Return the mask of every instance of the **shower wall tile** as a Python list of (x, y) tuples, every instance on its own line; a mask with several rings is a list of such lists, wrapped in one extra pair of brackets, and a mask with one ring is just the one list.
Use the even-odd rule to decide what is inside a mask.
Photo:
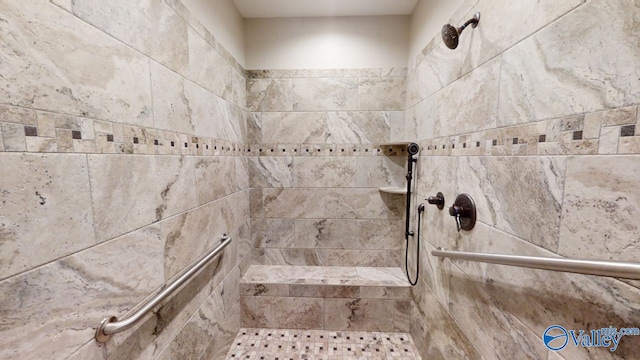
[(188, 29), (188, 36), (189, 64), (188, 72), (188, 76), (191, 80), (227, 101), (233, 101), (233, 89), (234, 83), (232, 74), (233, 70), (224, 57), (217, 51), (210, 46), (205, 39), (193, 29)]
[(293, 167), (294, 158), (290, 156), (277, 156), (272, 157), (263, 156), (259, 157), (248, 157), (250, 186), (254, 188), (288, 188), (292, 187), (294, 182)]
[(271, 112), (275, 112), (290, 111), (294, 110), (294, 105), (293, 81), (290, 79), (252, 79), (247, 82), (247, 107), (250, 111)]
[(321, 144), (325, 142), (325, 133), (327, 129), (326, 125), (328, 114), (321, 112), (276, 112), (272, 113), (262, 113), (261, 117), (262, 121), (262, 136), (260, 142), (268, 144), (283, 143), (301, 143), (310, 144), (319, 143)]
[(0, 210), (2, 240), (0, 244), (0, 280), (94, 245), (96, 241), (92, 224), (93, 220), (86, 155), (78, 154), (69, 155), (57, 154), (42, 155), (18, 153), (7, 153), (0, 155), (0, 168), (13, 170), (4, 172), (0, 180), (0, 201), (3, 205)]
[[(191, 104), (198, 104), (189, 97), (191, 93), (185, 88), (192, 84), (185, 84), (185, 79), (181, 76), (159, 64), (155, 62), (150, 62), (151, 76), (151, 90), (153, 95), (154, 109), (153, 114), (155, 128), (167, 130), (172, 130), (189, 134), (194, 133), (195, 127), (194, 118), (194, 111)], [(167, 89), (172, 89), (175, 91), (164, 91)]]
[(358, 108), (361, 110), (395, 110), (399, 111), (404, 110), (406, 93), (405, 77), (376, 77), (374, 78), (360, 78), (358, 82)]
[[(240, 301), (242, 310), (241, 317), (242, 327), (267, 328), (296, 329), (324, 329), (324, 321), (325, 301), (321, 298), (279, 297), (257, 296), (241, 296)], [(266, 309), (270, 309), (270, 311), (263, 311)]]
[[(0, 9), (6, 21), (2, 28), (2, 37), (7, 39), (5, 46), (6, 52), (19, 55), (7, 57), (6, 70), (0, 83), (0, 97), (2, 103), (118, 122), (148, 126), (152, 126), (151, 107), (151, 98), (149, 86), (149, 59), (85, 22), (80, 21), (69, 13), (43, 0), (42, 7), (15, 2), (2, 4)], [(69, 52), (70, 48), (78, 51)]]
[[(637, 36), (632, 30), (635, 19), (640, 12), (640, 7), (632, 1), (609, 2), (603, 1), (589, 1), (560, 19), (504, 53), (500, 92), (500, 113), (499, 122), (501, 126), (636, 104), (640, 101), (640, 82), (638, 74), (637, 60), (640, 56), (640, 46), (636, 40)], [(548, 94), (554, 94), (554, 101), (548, 101)], [(536, 75), (523, 77), (522, 72)]]
[(479, 220), (524, 239), (532, 243), (553, 251), (557, 251), (559, 241), (558, 234), (560, 227), (566, 158), (557, 157), (458, 157), (457, 179), (459, 191), (469, 193), (475, 199)]
[(329, 112), (327, 120), (326, 139), (326, 143), (331, 144), (346, 144), (383, 143), (390, 141), (390, 123), (395, 122), (402, 118), (403, 112)]
[(398, 250), (393, 250), (385, 249), (381, 250), (343, 249), (320, 249), (290, 248), (254, 248), (253, 252), (256, 263), (268, 265), (298, 265), (321, 266), (355, 266), (378, 267), (397, 267), (401, 266), (401, 258), (405, 255)]
[(428, 53), (419, 65), (411, 71), (410, 76), (407, 77), (407, 97), (406, 102), (407, 106), (411, 106), (432, 95), (441, 89), (459, 79), (461, 75), (461, 66), (462, 58), (460, 53), (449, 49), (441, 42), (434, 42), (429, 46)]
[(358, 107), (358, 83), (355, 79), (345, 78), (302, 78), (298, 79), (293, 79), (293, 110), (297, 111), (340, 110), (356, 110)]
[(124, 155), (117, 156), (92, 155), (88, 157), (94, 212), (94, 217), (97, 241), (103, 241), (186, 210), (196, 202), (195, 169), (195, 159), (190, 157), (173, 156), (155, 157)]
[(559, 251), (561, 255), (573, 258), (593, 258), (603, 260), (635, 261), (640, 255), (640, 230), (636, 220), (640, 211), (640, 195), (637, 191), (637, 181), (640, 177), (640, 156), (619, 156), (613, 162), (609, 156), (588, 157), (572, 157), (568, 160)]
[[(396, 318), (394, 310), (396, 304), (396, 300), (364, 299), (339, 299), (327, 298), (325, 301), (325, 312), (324, 325), (325, 329), (338, 330), (385, 331), (393, 331), (394, 329)], [(399, 326), (402, 326), (401, 322), (407, 320), (403, 318), (398, 318)]]
[[(460, 38), (458, 51), (464, 55), (463, 66), (463, 73), (467, 73), (531, 35), (569, 12), (586, 1), (583, 0), (556, 1), (548, 0), (537, 2), (525, 2), (517, 7), (513, 7), (509, 0), (502, 0), (498, 1), (480, 1), (468, 14), (464, 21), (471, 18), (475, 12), (481, 12), (481, 19), (477, 28), (469, 27)], [(459, 27), (462, 24), (454, 24)]]
[(1, 307), (7, 311), (4, 324), (0, 329), (0, 353), (2, 358), (65, 358), (93, 338), (97, 321), (108, 315), (122, 315), (163, 283), (162, 260), (163, 245), (156, 226), (151, 226), (97, 246), (1, 282), (0, 301)]
[(147, 0), (136, 2), (131, 2), (124, 0), (105, 2), (92, 0), (73, 1), (72, 8), (73, 14), (101, 30), (159, 62), (168, 66), (179, 73), (184, 74), (189, 62), (189, 56), (187, 40), (187, 25), (163, 0)]
[(248, 187), (249, 183), (248, 179), (249, 175), (248, 170), (239, 157), (225, 156), (217, 157), (200, 157), (196, 159), (195, 166), (195, 188), (199, 204), (204, 204), (231, 194)]

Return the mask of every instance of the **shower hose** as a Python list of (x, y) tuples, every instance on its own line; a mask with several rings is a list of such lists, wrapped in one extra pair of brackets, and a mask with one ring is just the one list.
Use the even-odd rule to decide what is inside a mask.
[(420, 241), (421, 219), (421, 215), (424, 210), (424, 204), (419, 204), (417, 213), (418, 217), (417, 232), (415, 239), (416, 239), (416, 266), (415, 279), (413, 282), (409, 274), (408, 263), (409, 237), (407, 240), (405, 255), (405, 269), (408, 280), (412, 287), (417, 284), (419, 277), (420, 255)]

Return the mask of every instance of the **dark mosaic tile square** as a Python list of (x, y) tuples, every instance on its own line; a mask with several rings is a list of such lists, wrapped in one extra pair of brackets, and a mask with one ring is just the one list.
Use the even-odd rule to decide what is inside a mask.
[(136, 144), (140, 143), (139, 142), (139, 139), (136, 137), (133, 138), (133, 143)]
[(155, 146), (159, 145), (159, 141), (158, 140), (154, 140), (154, 145), (157, 145)]
[(113, 142), (114, 140), (114, 138), (112, 134), (108, 134), (107, 137), (107, 141), (109, 142)]
[(496, 146), (497, 144), (497, 140), (494, 139), (492, 142), (492, 146)]
[(513, 138), (513, 144), (518, 144), (518, 138)]
[(480, 147), (480, 142), (478, 142), (480, 141), (476, 142), (476, 147)]
[(622, 126), (621, 129), (620, 135), (621, 137), (625, 137), (634, 136), (635, 134), (635, 125), (628, 125), (626, 126)]
[(175, 146), (175, 142), (173, 141), (172, 140), (170, 144), (173, 148)]
[(72, 131), (72, 139), (76, 139), (78, 140), (82, 138), (81, 136), (81, 132), (79, 131)]
[(543, 143), (546, 142), (546, 135), (539, 135), (538, 141), (539, 143)]
[(37, 128), (33, 126), (24, 126), (25, 134), (27, 136), (37, 136)]
[(583, 136), (583, 131), (574, 131), (573, 134), (573, 140), (582, 140)]

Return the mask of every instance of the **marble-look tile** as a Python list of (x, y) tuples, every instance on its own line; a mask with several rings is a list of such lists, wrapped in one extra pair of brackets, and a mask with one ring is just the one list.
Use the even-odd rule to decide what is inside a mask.
[[(640, 82), (636, 65), (640, 53), (640, 45), (636, 40), (638, 35), (632, 30), (636, 18), (640, 12), (640, 7), (631, 0), (617, 2), (589, 1), (504, 53), (501, 78), (499, 125), (506, 125), (624, 106), (637, 103), (640, 99)], [(551, 93), (555, 94), (553, 102), (548, 100)]]
[(262, 206), (263, 198), (262, 189), (255, 189), (251, 188), (249, 193), (250, 203), (250, 217), (253, 219), (262, 218)]
[(477, 215), (479, 220), (520, 237), (532, 243), (553, 251), (557, 251), (561, 213), (562, 195), (564, 187), (564, 176), (566, 165), (566, 159), (557, 157), (530, 158), (526, 157), (464, 157), (459, 159), (457, 172), (458, 186), (461, 192), (466, 192), (472, 196), (477, 206)]
[(355, 219), (297, 219), (295, 222), (295, 247), (300, 248), (308, 248), (312, 249), (327, 248), (359, 248), (357, 239), (361, 236), (357, 231), (357, 223)]
[(602, 126), (612, 126), (634, 124), (636, 123), (637, 113), (637, 106), (632, 106), (628, 107), (611, 110), (603, 111), (602, 114)]
[(262, 132), (262, 118), (264, 114), (260, 112), (248, 112), (246, 116), (247, 128), (247, 134), (246, 143), (251, 144), (259, 144), (263, 143)]
[(29, 358), (38, 359), (52, 359), (65, 358), (93, 338), (96, 326), (100, 319), (110, 315), (121, 316), (163, 283), (162, 260), (162, 244), (157, 227), (151, 226), (97, 246), (4, 281), (0, 283), (0, 305), (4, 313), (4, 320), (0, 328), (0, 357), (7, 359)]
[[(354, 157), (340, 157), (333, 156), (329, 157), (294, 157), (292, 165), (293, 183), (294, 187), (324, 188), (335, 187), (356, 187), (356, 178), (359, 174), (359, 170), (357, 164), (358, 159)], [(378, 158), (363, 158), (370, 162), (377, 162)]]
[(225, 319), (218, 325), (216, 325), (217, 331), (214, 333), (216, 334), (210, 342), (208, 347), (202, 355), (200, 359), (205, 360), (213, 360), (222, 359), (229, 350), (237, 334), (240, 330), (241, 322), (241, 308), (240, 303), (238, 303), (230, 309), (225, 311)]
[(24, 125), (8, 123), (2, 123), (1, 126), (2, 130), (3, 142), (5, 151), (10, 152), (22, 152), (27, 151), (26, 137), (25, 133), (25, 129)]
[(0, 279), (31, 269), (37, 266), (78, 251), (95, 244), (87, 162), (85, 155), (50, 154), (46, 155), (18, 154), (3, 153), (0, 157), (0, 168), (9, 169), (0, 179), (0, 220), (0, 254)]
[[(294, 161), (298, 159), (291, 156), (261, 156), (257, 157), (252, 157), (248, 158), (249, 168), (249, 176), (251, 188), (277, 188), (282, 187), (286, 188), (294, 186), (294, 181), (292, 171)], [(311, 160), (310, 158), (305, 158), (304, 161)]]
[(330, 111), (345, 110), (356, 110), (358, 106), (358, 84), (356, 79), (346, 78), (301, 78), (299, 79), (293, 79), (293, 110), (298, 111), (309, 111), (326, 110)]
[(327, 113), (315, 112), (275, 112), (273, 113), (264, 113), (261, 115), (262, 121), (262, 143), (269, 144), (283, 143), (288, 144), (313, 144), (317, 143), (321, 144), (325, 143), (325, 132), (327, 117)]
[(359, 296), (362, 298), (387, 299), (404, 300), (410, 299), (410, 287), (384, 286), (364, 286), (360, 288), (360, 292)]
[(252, 247), (281, 248), (295, 247), (303, 244), (296, 239), (295, 232), (296, 219), (256, 219), (251, 222)]
[(379, 77), (375, 78), (360, 78), (358, 81), (358, 110), (394, 110), (399, 111), (404, 110), (405, 103), (406, 89), (405, 79), (401, 77)]
[(189, 27), (188, 34), (189, 65), (187, 73), (190, 79), (218, 96), (228, 101), (233, 101), (233, 70), (225, 58), (193, 29)]
[(360, 280), (364, 283), (376, 284), (379, 286), (394, 286), (405, 287), (409, 286), (405, 275), (400, 268), (396, 267), (357, 267), (356, 271)]
[(289, 296), (296, 297), (305, 297), (328, 298), (355, 298), (359, 297), (359, 286), (327, 285), (290, 285)]
[(352, 245), (347, 245), (348, 248), (361, 249), (401, 249), (404, 245), (404, 238), (403, 240), (404, 228), (401, 220), (380, 220), (358, 219), (356, 232), (358, 235)]
[(247, 82), (247, 108), (251, 111), (275, 112), (290, 111), (294, 110), (293, 103), (293, 83), (291, 79), (252, 79)]
[(147, 126), (152, 126), (149, 80), (149, 59), (106, 34), (47, 1), (39, 0), (37, 6), (19, 2), (3, 3), (0, 7), (4, 22), (0, 31), (6, 40), (1, 60), (6, 66), (0, 84), (0, 97), (3, 103), (93, 118)]
[(299, 266), (256, 265), (252, 265), (242, 279), (242, 283), (259, 283), (282, 284), (330, 285), (360, 285), (358, 274), (355, 267), (337, 267)]
[(330, 330), (356, 330), (379, 331), (394, 331), (394, 314), (395, 300), (365, 299), (339, 299), (325, 298), (324, 328)]
[[(249, 283), (240, 283), (240, 296), (274, 296), (285, 297), (289, 296), (289, 291), (290, 285), (275, 284)], [(293, 295), (296, 296), (301, 296), (299, 295)]]
[(5, 122), (9, 123), (36, 126), (36, 111), (28, 109), (12, 106), (0, 105), (0, 122)]
[(361, 187), (382, 187), (389, 186), (406, 187), (406, 169), (406, 159), (402, 156), (384, 156), (366, 157), (354, 157), (356, 170), (356, 186)]
[(390, 123), (398, 121), (405, 115), (401, 112), (332, 112), (328, 114), (326, 134), (326, 143), (331, 144), (346, 144), (381, 143), (388, 142), (390, 138)]
[(89, 359), (94, 360), (106, 360), (106, 355), (104, 350), (105, 346), (96, 342), (92, 340), (82, 347), (76, 352), (66, 359), (71, 360), (85, 360)]
[(464, 332), (438, 300), (431, 292), (427, 291), (421, 299), (420, 306), (412, 305), (412, 318), (410, 330), (412, 336), (415, 340), (416, 344), (421, 356), (425, 359), (481, 359), (483, 358), (474, 345), (467, 337)]
[[(463, 73), (467, 73), (492, 58), (559, 18), (584, 2), (584, 0), (557, 1), (549, 0), (525, 3), (515, 9), (508, 0), (500, 0), (489, 2), (479, 2), (469, 15), (479, 11), (483, 17), (479, 25), (460, 39), (460, 52), (464, 53)], [(503, 19), (500, 21), (482, 21), (486, 19)]]
[(616, 126), (617, 127), (602, 127), (600, 132), (599, 143), (598, 154), (616, 154), (618, 151), (620, 136), (620, 128)]
[[(189, 134), (193, 134), (195, 129), (194, 121), (192, 118), (194, 111), (191, 107), (194, 99), (189, 97), (185, 87), (185, 79), (181, 76), (155, 62), (150, 62), (151, 76), (151, 85), (154, 107), (153, 106), (154, 128), (178, 132)], [(211, 136), (211, 134), (206, 134), (198, 133), (202, 136)]]
[(560, 231), (560, 242), (559, 253), (570, 258), (593, 258), (603, 260), (636, 261), (640, 255), (640, 228), (636, 220), (640, 212), (640, 196), (637, 190), (637, 181), (640, 177), (640, 156), (618, 156), (614, 158), (607, 156), (599, 157), (571, 157), (568, 161), (564, 196), (562, 224)]
[(435, 107), (435, 114), (436, 120), (434, 136), (444, 136), (467, 133), (496, 127), (500, 86), (500, 78), (501, 58), (497, 57), (443, 89), (436, 94)]
[(395, 301), (393, 314), (394, 318), (394, 332), (410, 332), (411, 314), (411, 306), (412, 302), (409, 300), (404, 300), (402, 301)]
[(98, 241), (103, 241), (186, 210), (196, 204), (195, 177), (195, 159), (186, 157), (174, 156), (157, 157), (126, 155), (115, 156), (111, 155), (89, 155), (89, 169), (96, 235)]
[(425, 58), (412, 72), (407, 78), (408, 88), (414, 88), (413, 93), (407, 93), (407, 105), (413, 105), (426, 98), (460, 78), (461, 74), (461, 54), (450, 50), (441, 41), (433, 44)]
[(316, 329), (324, 329), (324, 324), (325, 300), (317, 298), (281, 297), (241, 296), (240, 300), (241, 306), (241, 321), (243, 327), (266, 328)]
[(217, 157), (198, 157), (195, 166), (195, 183), (198, 201), (201, 205), (226, 196), (248, 187), (249, 172), (245, 169), (241, 159), (237, 157), (227, 156), (221, 156)]
[(400, 219), (403, 211), (401, 201), (397, 196), (381, 193), (376, 189), (353, 188), (347, 189), (336, 188), (318, 189), (303, 188), (299, 189), (263, 189), (264, 203), (264, 216), (271, 218), (356, 218), (379, 219)]

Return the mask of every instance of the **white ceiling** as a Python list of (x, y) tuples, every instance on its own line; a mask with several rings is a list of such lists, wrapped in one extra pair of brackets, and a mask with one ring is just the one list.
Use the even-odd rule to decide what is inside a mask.
[(355, 16), (396, 15), (409, 15), (413, 12), (418, 0), (233, 0), (240, 13), (245, 18), (301, 17)]

